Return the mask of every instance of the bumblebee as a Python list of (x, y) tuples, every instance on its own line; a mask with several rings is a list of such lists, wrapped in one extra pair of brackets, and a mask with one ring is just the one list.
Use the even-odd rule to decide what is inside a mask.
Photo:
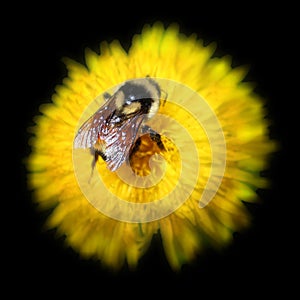
[(79, 129), (75, 137), (74, 144), (74, 148), (78, 148), (91, 149), (95, 156), (95, 164), (99, 156), (105, 161), (109, 170), (115, 171), (128, 159), (138, 150), (140, 142), (140, 135), (149, 134), (152, 140), (162, 149), (164, 148), (160, 135), (148, 126), (145, 123), (155, 115), (160, 108), (161, 90), (157, 82), (149, 77), (144, 78), (127, 81), (119, 87), (119, 89), (112, 95), (105, 93), (104, 98), (105, 102)]

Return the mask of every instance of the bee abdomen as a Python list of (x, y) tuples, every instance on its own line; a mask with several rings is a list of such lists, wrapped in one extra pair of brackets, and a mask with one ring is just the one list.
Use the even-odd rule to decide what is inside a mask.
[(95, 150), (95, 161), (97, 161), (99, 155), (104, 161), (107, 161), (107, 157), (104, 152), (103, 152), (99, 150)]

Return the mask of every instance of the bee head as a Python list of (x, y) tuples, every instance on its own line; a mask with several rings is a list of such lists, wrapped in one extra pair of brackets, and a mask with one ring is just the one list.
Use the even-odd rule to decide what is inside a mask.
[(161, 92), (159, 87), (157, 83), (153, 80), (149, 78), (140, 79), (128, 81), (118, 90), (119, 95), (116, 100), (116, 105), (120, 111), (125, 114), (141, 113), (154, 115), (157, 111), (159, 107), (160, 98)]

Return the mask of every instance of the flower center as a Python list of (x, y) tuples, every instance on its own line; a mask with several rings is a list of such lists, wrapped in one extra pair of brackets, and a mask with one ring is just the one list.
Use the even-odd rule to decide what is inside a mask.
[(132, 154), (130, 158), (130, 165), (134, 173), (139, 176), (148, 176), (151, 172), (150, 159), (151, 159), (153, 155), (158, 154), (163, 155), (166, 151), (162, 145), (160, 140), (159, 143), (151, 138), (149, 134), (145, 135), (144, 135), (139, 138), (139, 142), (137, 148)]
[(175, 144), (169, 139), (164, 136), (161, 136), (162, 147), (147, 134), (140, 137), (138, 145), (131, 155), (129, 161), (124, 163), (122, 167), (114, 173), (107, 169), (106, 164), (101, 158), (98, 159), (96, 167), (103, 183), (110, 192), (123, 200), (131, 202), (147, 202), (162, 198), (169, 194), (175, 187), (180, 175), (181, 165), (180, 153)]

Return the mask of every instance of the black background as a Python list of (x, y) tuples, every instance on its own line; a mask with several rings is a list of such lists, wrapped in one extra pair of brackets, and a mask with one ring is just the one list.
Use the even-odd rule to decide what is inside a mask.
[[(36, 295), (42, 297), (49, 294), (60, 295), (64, 292), (69, 295), (92, 295), (103, 298), (102, 292), (108, 291), (112, 296), (118, 293), (140, 297), (147, 295), (175, 295), (182, 291), (187, 297), (192, 291), (197, 298), (209, 295), (213, 297), (221, 292), (223, 296), (257, 296), (290, 292), (290, 286), (285, 284), (295, 263), (291, 258), (295, 250), (287, 221), (289, 212), (288, 193), (285, 174), (287, 149), (289, 145), (287, 125), (286, 92), (282, 85), (288, 74), (284, 71), (289, 57), (290, 34), (293, 22), (282, 22), (283, 17), (290, 19), (290, 11), (273, 6), (264, 8), (252, 2), (232, 6), (215, 4), (207, 5), (169, 4), (164, 10), (160, 4), (147, 1), (133, 5), (116, 3), (97, 5), (85, 2), (70, 5), (68, 10), (59, 4), (18, 5), (18, 14), (13, 14), (11, 23), (15, 24), (14, 30), (9, 30), (10, 26), (3, 27), (8, 38), (3, 48), (13, 58), (9, 60), (9, 85), (3, 87), (13, 96), (10, 101), (13, 120), (17, 120), (16, 132), (10, 135), (13, 140), (17, 173), (9, 178), (18, 178), (18, 187), (13, 187), (13, 207), (7, 215), (9, 220), (5, 224), (4, 231), (9, 231), (9, 241), (4, 248), (8, 251), (7, 257), (3, 256), (4, 263), (8, 265), (6, 277), (23, 291), (24, 295)], [(234, 65), (247, 64), (251, 66), (247, 79), (257, 83), (256, 91), (267, 100), (269, 115), (274, 124), (271, 128), (271, 137), (280, 140), (282, 150), (273, 156), (271, 169), (266, 174), (273, 180), (273, 187), (268, 191), (262, 191), (263, 204), (252, 208), (254, 215), (253, 225), (247, 232), (235, 235), (235, 242), (221, 254), (212, 251), (200, 257), (197, 263), (184, 267), (181, 273), (176, 274), (170, 270), (165, 258), (159, 237), (155, 238), (150, 250), (142, 259), (136, 272), (123, 271), (117, 275), (106, 271), (92, 261), (81, 260), (72, 250), (65, 247), (63, 241), (54, 239), (52, 233), (43, 233), (41, 229), (45, 216), (36, 212), (25, 182), (26, 172), (21, 160), (29, 154), (27, 127), (33, 124), (32, 119), (41, 103), (49, 102), (55, 87), (67, 73), (60, 58), (66, 56), (84, 63), (84, 50), (87, 46), (96, 51), (100, 41), (118, 39), (125, 48), (129, 48), (132, 35), (140, 32), (145, 23), (151, 23), (159, 19), (167, 25), (173, 22), (179, 23), (182, 32), (187, 34), (196, 33), (207, 42), (217, 41), (217, 55), (232, 54)], [(8, 58), (4, 56), (2, 61), (7, 62)]]

